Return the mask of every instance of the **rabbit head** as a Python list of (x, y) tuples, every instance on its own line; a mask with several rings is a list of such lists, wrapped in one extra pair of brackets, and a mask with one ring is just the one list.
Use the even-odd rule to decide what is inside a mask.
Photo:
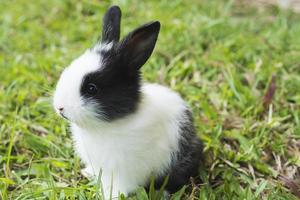
[(124, 117), (134, 112), (138, 109), (138, 104), (141, 98), (140, 91), (140, 69), (148, 59), (152, 53), (160, 30), (160, 23), (157, 21), (148, 23), (141, 26), (132, 31), (119, 42), (120, 30), (121, 12), (120, 8), (116, 6), (112, 6), (106, 13), (103, 18), (102, 37), (94, 46), (87, 50), (79, 57), (72, 62), (62, 73), (56, 87), (53, 104), (55, 109), (58, 114), (74, 123), (82, 126), (88, 124), (92, 121), (102, 121), (107, 122)]

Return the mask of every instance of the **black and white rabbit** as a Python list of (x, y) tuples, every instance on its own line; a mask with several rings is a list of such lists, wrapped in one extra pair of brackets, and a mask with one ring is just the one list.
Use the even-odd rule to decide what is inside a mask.
[(106, 198), (112, 191), (112, 196), (116, 197), (120, 193), (127, 195), (132, 192), (139, 186), (148, 187), (151, 177), (155, 177), (156, 186), (160, 186), (166, 176), (170, 177), (166, 189), (170, 194), (176, 191), (189, 182), (190, 177), (196, 177), (202, 158), (202, 143), (196, 136), (191, 113), (186, 104), (178, 94), (163, 86), (156, 84), (145, 83), (141, 81), (140, 69), (152, 54), (160, 29), (160, 23), (156, 21), (142, 25), (127, 35), (123, 40), (119, 41), (121, 13), (120, 8), (113, 5), (106, 13), (103, 19), (102, 39), (95, 46), (85, 51), (80, 57), (76, 59), (63, 71), (58, 82), (54, 96), (54, 107), (58, 114), (67, 119), (70, 123), (76, 151), (86, 166), (84, 173), (91, 177), (97, 177), (101, 174), (102, 185)]

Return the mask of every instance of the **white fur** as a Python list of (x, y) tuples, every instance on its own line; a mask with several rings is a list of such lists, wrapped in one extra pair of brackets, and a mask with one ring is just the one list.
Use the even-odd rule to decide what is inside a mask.
[(95, 46), (93, 48), (94, 51), (108, 51), (112, 48), (113, 44), (113, 42), (109, 42), (111, 43), (99, 43)]
[(61, 75), (55, 90), (53, 105), (57, 113), (59, 113), (58, 108), (64, 108), (64, 115), (67, 116), (70, 121), (81, 124), (84, 124), (94, 118), (95, 113), (91, 111), (94, 109), (89, 104), (89, 107), (85, 106), (85, 101), (81, 98), (80, 93), (80, 88), (82, 83), (83, 77), (87, 74), (97, 70), (100, 70), (103, 65), (102, 58), (100, 54), (96, 52), (100, 50), (108, 51), (112, 47), (112, 43), (97, 45), (92, 49), (87, 49), (80, 57), (75, 60), (65, 69)]
[(87, 167), (85, 172), (93, 176), (98, 176), (101, 170), (102, 175), (101, 179), (106, 197), (110, 195), (111, 181), (113, 181), (112, 190), (113, 197), (115, 197), (120, 193), (127, 194), (134, 191), (139, 186), (145, 186), (152, 175), (157, 176), (165, 171), (169, 167), (172, 155), (178, 151), (178, 141), (180, 136), (178, 132), (179, 123), (184, 110), (186, 109), (184, 102), (177, 94), (162, 86), (151, 84), (144, 84), (142, 88), (143, 99), (137, 112), (122, 119), (95, 127), (90, 127), (91, 129), (82, 128), (74, 123), (71, 124), (73, 137), (75, 144), (75, 149)]

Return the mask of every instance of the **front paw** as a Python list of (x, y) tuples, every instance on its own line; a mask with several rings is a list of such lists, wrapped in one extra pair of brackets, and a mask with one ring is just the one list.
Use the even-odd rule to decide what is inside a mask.
[(89, 179), (92, 179), (94, 176), (94, 174), (91, 168), (89, 167), (87, 167), (81, 170), (81, 174), (85, 177)]

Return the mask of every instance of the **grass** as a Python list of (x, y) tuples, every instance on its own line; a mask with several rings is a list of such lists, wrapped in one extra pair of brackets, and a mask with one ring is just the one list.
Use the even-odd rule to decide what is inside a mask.
[[(99, 199), (99, 189), (80, 174), (81, 165), (78, 157), (74, 155), (72, 144), (67, 124), (54, 114), (51, 104), (51, 97), (57, 80), (63, 68), (95, 42), (100, 33), (102, 15), (108, 6), (114, 3), (120, 5), (123, 11), (122, 31), (123, 35), (142, 23), (156, 19), (161, 21), (162, 28), (154, 54), (143, 69), (145, 80), (169, 86), (180, 93), (192, 108), (198, 133), (204, 142), (207, 162), (202, 174), (205, 183), (195, 187), (191, 195), (180, 191), (173, 199), (187, 198), (192, 199), (298, 199), (300, 191), (300, 73), (300, 15), (274, 7), (257, 7), (236, 1), (204, 0), (147, 1), (142, 2), (137, 0), (108, 2), (92, 0), (72, 0), (33, 1), (11, 0), (13, 1), (0, 1), (0, 199)], [(137, 194), (130, 199), (148, 199), (147, 195), (143, 189), (138, 189)], [(152, 191), (149, 198), (162, 200), (162, 196)]]

